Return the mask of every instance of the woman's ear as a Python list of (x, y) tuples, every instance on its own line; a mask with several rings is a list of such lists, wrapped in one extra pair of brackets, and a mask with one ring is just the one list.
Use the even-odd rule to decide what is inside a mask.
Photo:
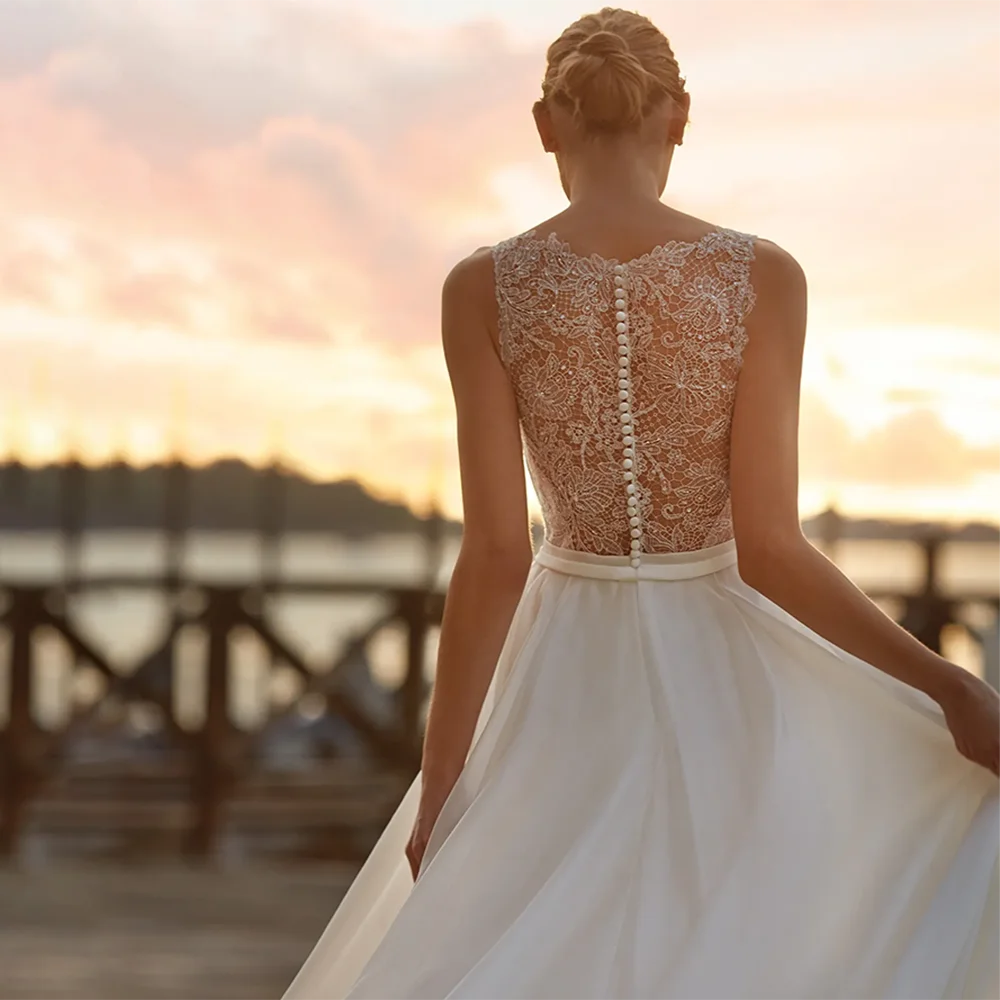
[(543, 147), (546, 152), (554, 153), (558, 151), (558, 145), (550, 111), (544, 100), (537, 100), (533, 106), (532, 111), (535, 122)]
[(683, 144), (683, 139), (689, 117), (690, 99), (690, 94), (684, 93), (680, 102), (674, 102), (674, 112), (671, 127), (671, 138), (674, 143), (679, 146)]

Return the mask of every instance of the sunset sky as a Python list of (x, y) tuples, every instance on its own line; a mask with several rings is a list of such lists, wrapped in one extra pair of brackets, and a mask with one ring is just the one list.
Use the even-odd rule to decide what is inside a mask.
[[(439, 287), (451, 264), (472, 250), (526, 228), (564, 207), (553, 164), (541, 150), (530, 119), (549, 41), (588, 8), (555, 0), (389, 0), (368, 4), (313, 0), (0, 0), (0, 430), (3, 448), (36, 463), (57, 458), (70, 443), (92, 462), (123, 454), (137, 463), (160, 459), (175, 441), (197, 463), (233, 454), (257, 461), (278, 445), (292, 464), (317, 477), (357, 476), (377, 490), (422, 505), (436, 489), (450, 514), (460, 511), (451, 401), (438, 338)], [(670, 37), (692, 96), (692, 124), (674, 163), (664, 201), (685, 211), (774, 240), (800, 260), (810, 281), (810, 313), (801, 432), (803, 513), (834, 501), (848, 513), (997, 519), (1000, 482), (1000, 7), (994, 2), (788, 2), (648, 2), (641, 7)]]

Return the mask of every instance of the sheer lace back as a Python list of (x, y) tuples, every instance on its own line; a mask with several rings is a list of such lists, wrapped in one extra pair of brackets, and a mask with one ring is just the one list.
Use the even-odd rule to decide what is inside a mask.
[(718, 544), (733, 536), (729, 491), (729, 437), (736, 384), (746, 339), (743, 322), (755, 301), (749, 275), (756, 237), (730, 229), (716, 229), (694, 242), (672, 241), (628, 262), (577, 254), (553, 234), (542, 238), (532, 230), (493, 247), (501, 353), (516, 393), (528, 467), (543, 510), (547, 539), (557, 546), (602, 554), (631, 554), (633, 565), (640, 565), (642, 553), (687, 551)]

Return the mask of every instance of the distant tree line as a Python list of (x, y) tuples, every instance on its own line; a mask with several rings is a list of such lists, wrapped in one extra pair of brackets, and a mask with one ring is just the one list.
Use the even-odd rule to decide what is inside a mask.
[[(378, 533), (406, 533), (423, 529), (427, 523), (405, 504), (377, 497), (355, 480), (318, 482), (286, 469), (259, 469), (234, 458), (199, 467), (188, 467), (182, 472), (183, 523), (196, 530), (255, 531), (268, 524), (275, 530), (318, 531), (361, 536)], [(57, 531), (64, 524), (67, 503), (74, 505), (74, 518), (82, 529), (154, 530), (164, 526), (166, 497), (172, 492), (168, 478), (177, 471), (161, 464), (137, 468), (122, 462), (84, 468), (53, 465), (37, 468), (9, 462), (0, 464), (0, 531), (21, 530)], [(946, 525), (877, 519), (851, 519), (830, 510), (803, 521), (804, 530), (812, 537), (903, 539), (942, 533), (955, 540), (996, 543), (1000, 537), (997, 525), (975, 522), (962, 525)], [(460, 522), (443, 521), (445, 532), (460, 534)]]
[[(287, 469), (258, 469), (240, 460), (230, 459), (202, 467), (188, 467), (181, 472), (182, 523), (195, 530), (256, 531), (264, 524), (293, 531), (321, 531), (349, 535), (415, 531), (424, 527), (425, 521), (404, 504), (376, 497), (354, 479), (319, 483)], [(0, 530), (58, 530), (64, 524), (67, 503), (74, 505), (73, 519), (84, 529), (154, 530), (164, 526), (166, 497), (177, 492), (176, 470), (162, 464), (138, 467), (117, 463), (95, 467), (52, 465), (35, 468), (9, 462), (0, 465)], [(445, 521), (445, 530), (460, 532), (460, 524)]]

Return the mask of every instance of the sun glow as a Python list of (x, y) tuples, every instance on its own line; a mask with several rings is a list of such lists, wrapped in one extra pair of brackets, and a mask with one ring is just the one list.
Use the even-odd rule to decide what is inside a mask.
[[(73, 19), (42, 4), (17, 7), (37, 45), (19, 53), (0, 45), (0, 449), (36, 464), (75, 450), (87, 462), (124, 454), (146, 462), (178, 450), (197, 465), (227, 455), (259, 461), (280, 422), (283, 460), (319, 478), (356, 476), (381, 493), (424, 505), (434, 492), (450, 514), (461, 510), (452, 403), (439, 342), (440, 283), (458, 258), (551, 216), (565, 204), (557, 174), (530, 122), (548, 41), (580, 11), (570, 5), (476, 0), (433, 4), (389, 0), (371, 12), (333, 0), (289, 4), (179, 5), (77, 4)], [(1000, 94), (995, 87), (997, 20), (987, 4), (794, 4), (697, 3), (664, 5), (652, 0), (647, 13), (669, 27), (692, 94), (691, 133), (671, 167), (667, 201), (681, 210), (770, 239), (792, 252), (807, 271), (810, 293), (800, 447), (804, 512), (836, 502), (849, 513), (996, 519), (1000, 481), (1000, 337), (996, 276), (1000, 269)]]
[(826, 331), (814, 350), (811, 344), (803, 378), (807, 385), (817, 388), (832, 405), (839, 399), (838, 411), (854, 432), (863, 433), (874, 429), (901, 412), (916, 406), (932, 408), (944, 424), (970, 442), (984, 445), (997, 444), (1000, 436), (1000, 337), (995, 332), (919, 326), (894, 327), (844, 329), (834, 333)]

